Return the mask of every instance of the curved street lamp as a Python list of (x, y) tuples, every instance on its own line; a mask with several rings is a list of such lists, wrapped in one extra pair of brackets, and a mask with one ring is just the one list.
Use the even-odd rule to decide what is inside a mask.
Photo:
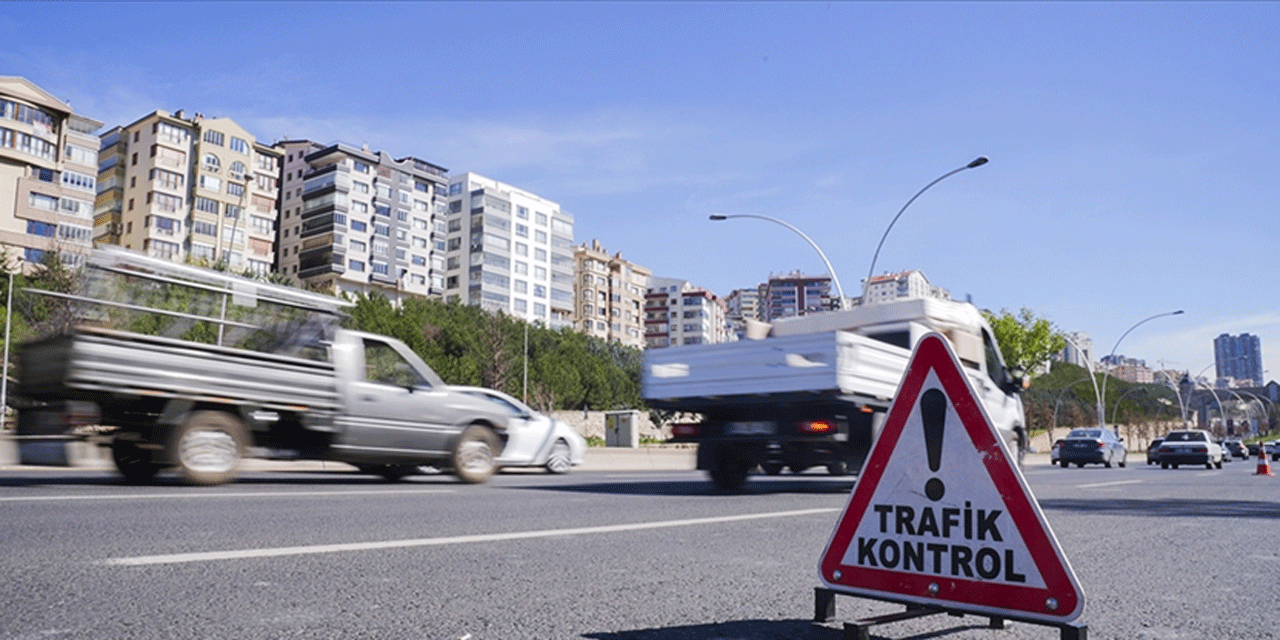
[(776, 223), (789, 229), (804, 239), (818, 254), (831, 276), (839, 297), (841, 310), (847, 309), (847, 300), (836, 273), (830, 262), (819, 246), (807, 235), (796, 227), (782, 220), (764, 215), (746, 214), (727, 215), (713, 214), (708, 217), (713, 221), (721, 221), (734, 218), (756, 218)]
[(1135, 329), (1145, 323), (1161, 317), (1183, 314), (1184, 310), (1179, 309), (1174, 311), (1157, 314), (1142, 320), (1132, 326), (1122, 334), (1115, 344), (1108, 358), (1102, 381), (1101, 391), (1098, 400), (1098, 406), (1099, 426), (1104, 429), (1106, 428), (1105, 421), (1105, 409), (1103, 402), (1105, 395), (1107, 380), (1110, 376), (1111, 362), (1120, 344), (1127, 335)]
[(867, 296), (871, 279), (874, 275), (875, 267), (881, 249), (891, 229), (908, 207), (924, 192), (942, 180), (958, 172), (979, 167), (989, 162), (988, 158), (981, 156), (963, 166), (945, 173), (926, 185), (908, 200), (890, 222), (878, 244), (872, 259), (868, 274), (863, 286), (863, 304), (867, 303)]

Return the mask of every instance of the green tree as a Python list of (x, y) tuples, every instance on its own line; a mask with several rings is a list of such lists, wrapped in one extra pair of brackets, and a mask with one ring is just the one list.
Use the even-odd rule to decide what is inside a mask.
[(1061, 332), (1057, 331), (1047, 319), (1040, 317), (1027, 308), (1022, 308), (1017, 315), (1003, 309), (997, 314), (984, 310), (983, 313), (991, 327), (1000, 346), (1002, 355), (1008, 367), (1021, 367), (1031, 375), (1048, 362), (1050, 355), (1065, 348), (1066, 341)]

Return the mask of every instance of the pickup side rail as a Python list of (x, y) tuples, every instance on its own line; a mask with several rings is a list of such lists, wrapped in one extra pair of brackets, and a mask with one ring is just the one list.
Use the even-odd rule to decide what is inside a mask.
[(887, 405), (895, 393), (909, 356), (908, 350), (875, 339), (844, 331), (825, 332), (709, 345), (695, 345), (646, 351), (643, 375), (644, 395), (650, 406), (691, 410), (696, 404), (709, 405), (728, 397), (743, 398), (766, 395), (823, 394), (858, 398), (871, 403)]
[(328, 362), (241, 350), (160, 337), (97, 329), (81, 329), (73, 334), (56, 336), (27, 345), (20, 353), (19, 394), (33, 400), (121, 398), (144, 396), (226, 404), (242, 404), (270, 410), (335, 413), (340, 405), (332, 364)]

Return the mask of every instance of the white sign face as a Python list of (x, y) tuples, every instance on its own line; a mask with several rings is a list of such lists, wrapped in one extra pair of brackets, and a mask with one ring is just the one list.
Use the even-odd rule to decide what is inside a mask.
[(876, 446), (872, 450), (821, 561), (820, 574), (828, 589), (971, 612), (1067, 622), (1082, 613), (1083, 599), (1078, 584), (1021, 475), (1016, 468), (944, 337), (932, 333), (918, 344)]

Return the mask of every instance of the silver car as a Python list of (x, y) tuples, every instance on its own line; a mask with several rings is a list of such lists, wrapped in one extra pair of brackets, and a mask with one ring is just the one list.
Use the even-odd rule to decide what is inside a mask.
[(572, 466), (583, 464), (587, 447), (585, 438), (568, 424), (537, 412), (522, 402), (503, 392), (481, 387), (451, 386), (452, 390), (485, 400), (500, 408), (509, 415), (506, 433), (507, 437), (501, 454), (496, 461), (499, 467), (544, 467), (548, 472), (558, 474), (569, 472)]

